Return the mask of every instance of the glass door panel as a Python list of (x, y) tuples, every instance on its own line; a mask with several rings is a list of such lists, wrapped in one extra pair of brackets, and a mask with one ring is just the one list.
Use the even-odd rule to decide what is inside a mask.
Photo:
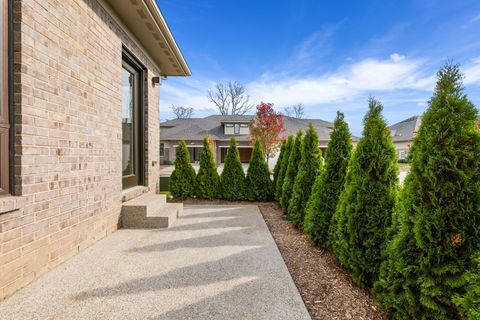
[(123, 64), (121, 78), (122, 108), (122, 165), (123, 187), (128, 188), (139, 184), (139, 136), (139, 93), (140, 89), (139, 76), (139, 72), (125, 61)]
[(122, 167), (122, 172), (123, 176), (133, 175), (135, 162), (134, 155), (134, 86), (133, 88), (134, 80), (134, 75), (124, 68), (122, 70), (122, 146), (123, 150)]

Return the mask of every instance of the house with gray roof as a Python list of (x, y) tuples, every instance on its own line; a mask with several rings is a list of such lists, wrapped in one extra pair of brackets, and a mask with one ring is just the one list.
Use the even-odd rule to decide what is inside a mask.
[[(212, 138), (216, 161), (219, 164), (224, 162), (231, 137), (235, 137), (237, 141), (240, 155), (241, 161), (245, 163), (249, 162), (253, 148), (250, 142), (250, 137), (249, 122), (256, 116), (252, 115), (213, 115), (203, 118), (177, 119), (165, 121), (160, 123), (160, 133), (161, 137), (160, 150), (160, 163), (166, 165), (173, 164), (176, 154), (176, 149), (180, 140), (185, 140), (190, 153), (190, 159), (192, 163), (199, 163), (203, 139), (207, 134)], [(310, 121), (317, 131), (319, 138), (321, 151), (325, 153), (332, 129), (333, 129), (333, 123), (318, 119), (301, 119), (285, 116), (284, 117), (285, 136), (291, 133), (296, 133), (298, 129), (306, 130)], [(278, 154), (274, 158), (269, 160), (269, 166), (273, 167), (276, 162)]]
[(410, 148), (415, 137), (420, 127), (422, 116), (413, 116), (389, 127), (394, 145), (397, 152), (398, 160), (406, 160), (408, 156)]

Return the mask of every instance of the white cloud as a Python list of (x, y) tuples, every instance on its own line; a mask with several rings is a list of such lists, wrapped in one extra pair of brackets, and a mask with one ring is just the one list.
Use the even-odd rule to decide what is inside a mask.
[(470, 20), (470, 23), (475, 23), (479, 21), (480, 21), (480, 14), (477, 15)]
[[(436, 78), (434, 72), (426, 61), (421, 59), (412, 59), (397, 53), (392, 53), (387, 59), (379, 59), (369, 58), (357, 61), (345, 61), (343, 65), (335, 70), (315, 76), (292, 75), (296, 70), (262, 74), (255, 80), (245, 84), (252, 103), (256, 104), (261, 101), (272, 102), (280, 109), (286, 106), (302, 102), (307, 109), (307, 113), (326, 118), (334, 116), (333, 105), (338, 107), (347, 112), (359, 111), (366, 108), (366, 100), (369, 95), (375, 95), (384, 103), (386, 108), (390, 106), (412, 106), (416, 108), (424, 108), (427, 100), (434, 88)], [(215, 113), (216, 109), (207, 98), (207, 90), (213, 88), (216, 82), (225, 80), (196, 80), (192, 78), (171, 78), (162, 84), (161, 93), (162, 102), (161, 119), (172, 118), (170, 108), (172, 104), (195, 108), (194, 116), (200, 117)], [(480, 84), (480, 56), (466, 64), (462, 68), (466, 76), (465, 85)]]
[(362, 95), (406, 89), (421, 90), (432, 90), (434, 81), (433, 76), (426, 76), (422, 70), (423, 60), (411, 60), (395, 52), (387, 60), (367, 59), (345, 65), (336, 71), (316, 77), (283, 77), (274, 81), (274, 76), (269, 75), (251, 83), (247, 84), (247, 88), (254, 102), (267, 101), (283, 106), (301, 102), (307, 105), (313, 105), (328, 104), (351, 101)]
[(213, 113), (215, 109), (205, 109), (211, 105), (207, 97), (207, 90), (216, 84), (212, 81), (200, 81), (189, 78), (170, 78), (163, 82), (160, 91), (161, 102), (160, 115), (160, 119), (168, 119), (173, 117), (171, 110), (172, 105), (191, 107), (195, 108), (194, 116), (200, 116)]
[(479, 57), (475, 59), (472, 59), (470, 63), (468, 63), (464, 69), (465, 78), (463, 83), (467, 85), (471, 84), (480, 83), (480, 57)]
[(405, 56), (401, 55), (397, 53), (394, 53), (390, 55), (391, 60), (395, 62), (399, 62), (400, 61), (405, 60)]
[(298, 64), (308, 64), (312, 62), (314, 58), (317, 59), (322, 56), (327, 54), (331, 49), (330, 43), (330, 39), (341, 25), (344, 23), (344, 19), (335, 24), (330, 25), (321, 30), (312, 34), (306, 38), (295, 48), (292, 63), (298, 66)]

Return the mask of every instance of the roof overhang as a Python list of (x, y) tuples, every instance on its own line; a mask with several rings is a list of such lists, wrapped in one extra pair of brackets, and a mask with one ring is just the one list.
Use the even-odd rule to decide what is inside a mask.
[(162, 76), (190, 76), (191, 72), (170, 30), (159, 8), (154, 0), (103, 0), (117, 16), (128, 30), (136, 39), (159, 68)]

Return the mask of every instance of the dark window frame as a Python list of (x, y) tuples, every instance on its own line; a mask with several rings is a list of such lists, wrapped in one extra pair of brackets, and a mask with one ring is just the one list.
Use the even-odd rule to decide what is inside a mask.
[(160, 157), (164, 157), (165, 155), (165, 147), (164, 143), (160, 143)]
[[(136, 184), (141, 186), (145, 184), (145, 178), (146, 174), (144, 161), (146, 157), (145, 152), (145, 140), (144, 136), (145, 126), (145, 90), (148, 88), (145, 84), (145, 77), (147, 73), (147, 69), (124, 45), (122, 48), (122, 65), (125, 63), (134, 68), (138, 72), (140, 81), (139, 80), (138, 95), (138, 109), (137, 126), (139, 128), (136, 141), (138, 145), (138, 183)], [(122, 175), (122, 180), (123, 190), (135, 186), (126, 181)]]
[(11, 39), (12, 27), (11, 29), (12, 20), (11, 18), (12, 0), (3, 1), (0, 8), (2, 27), (2, 31), (0, 35), (2, 39), (0, 51), (1, 74), (0, 103), (0, 195), (5, 194), (9, 194), (11, 190), (10, 170), (11, 146), (11, 130), (10, 126), (11, 120), (11, 105), (12, 99), (10, 98), (11, 94), (11, 82), (12, 78), (11, 73), (12, 68), (11, 65), (12, 50)]

